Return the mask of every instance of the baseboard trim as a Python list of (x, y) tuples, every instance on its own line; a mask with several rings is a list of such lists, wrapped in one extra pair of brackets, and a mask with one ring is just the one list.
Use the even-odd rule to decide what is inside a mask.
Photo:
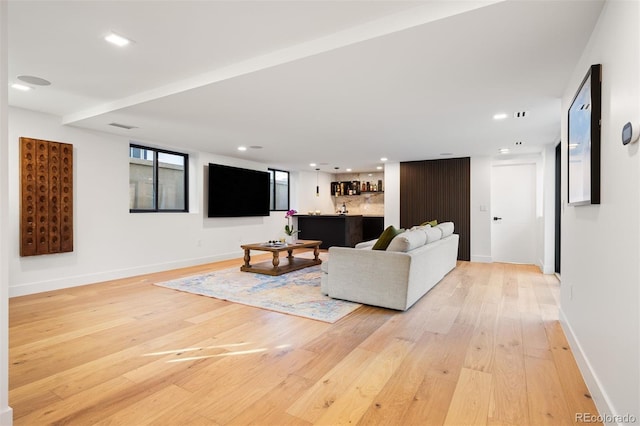
[[(607, 418), (615, 418), (616, 414), (610, 399), (604, 390), (600, 381), (594, 371), (577, 338), (574, 333), (572, 328), (562, 309), (560, 309), (559, 314), (560, 322), (566, 336), (586, 385), (595, 404), (600, 416)], [(616, 425), (617, 423), (604, 423), (608, 425)]]
[(11, 407), (4, 407), (0, 412), (0, 426), (12, 426), (13, 424), (13, 411)]
[(542, 260), (539, 260), (537, 265), (540, 269), (543, 274), (553, 274), (555, 271), (554, 265), (545, 264)]
[(107, 271), (91, 274), (80, 275), (76, 276), (16, 285), (9, 285), (9, 298), (80, 286), (145, 274), (193, 266), (236, 258), (240, 258), (244, 255), (240, 252), (234, 252), (220, 255), (161, 263), (117, 270)]
[(492, 263), (492, 259), (491, 256), (484, 256), (473, 255), (471, 256), (471, 260), (472, 262), (485, 263)]

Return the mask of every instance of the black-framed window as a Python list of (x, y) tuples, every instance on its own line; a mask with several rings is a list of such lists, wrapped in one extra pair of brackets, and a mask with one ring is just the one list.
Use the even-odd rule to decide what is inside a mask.
[(290, 175), (288, 171), (285, 171), (273, 169), (268, 169), (270, 176), (270, 211), (288, 211), (289, 207), (290, 187), (289, 189), (290, 179)]
[(130, 185), (130, 212), (188, 212), (188, 154), (131, 144), (129, 159)]

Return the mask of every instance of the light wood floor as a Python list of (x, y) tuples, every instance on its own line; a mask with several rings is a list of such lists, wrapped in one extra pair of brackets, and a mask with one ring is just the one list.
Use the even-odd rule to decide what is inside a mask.
[(10, 299), (10, 400), (16, 425), (68, 424), (73, 425), (212, 425), (221, 424), (302, 425), (314, 424), (453, 425), (533, 425), (574, 423), (576, 413), (597, 413), (558, 321), (559, 283), (555, 277), (541, 275), (535, 267), (461, 262), (436, 288), (405, 313), (365, 306), (333, 325), (152, 286), (152, 282), (242, 264), (237, 260)]

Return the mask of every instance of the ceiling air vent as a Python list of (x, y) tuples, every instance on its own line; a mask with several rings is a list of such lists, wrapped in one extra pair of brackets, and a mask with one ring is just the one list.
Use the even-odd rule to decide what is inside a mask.
[(516, 118), (524, 118), (529, 116), (530, 112), (528, 111), (516, 111), (518, 112), (514, 112), (513, 117)]
[(138, 128), (137, 126), (133, 126), (112, 122), (114, 123), (109, 123), (110, 126), (116, 127), (129, 130), (133, 129)]

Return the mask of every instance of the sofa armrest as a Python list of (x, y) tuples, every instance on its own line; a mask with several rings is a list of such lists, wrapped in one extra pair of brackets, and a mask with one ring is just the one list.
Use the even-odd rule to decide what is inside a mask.
[(329, 260), (327, 288), (330, 297), (399, 310), (407, 310), (407, 285), (412, 257), (406, 253), (355, 249), (357, 248), (331, 247), (329, 251)]

